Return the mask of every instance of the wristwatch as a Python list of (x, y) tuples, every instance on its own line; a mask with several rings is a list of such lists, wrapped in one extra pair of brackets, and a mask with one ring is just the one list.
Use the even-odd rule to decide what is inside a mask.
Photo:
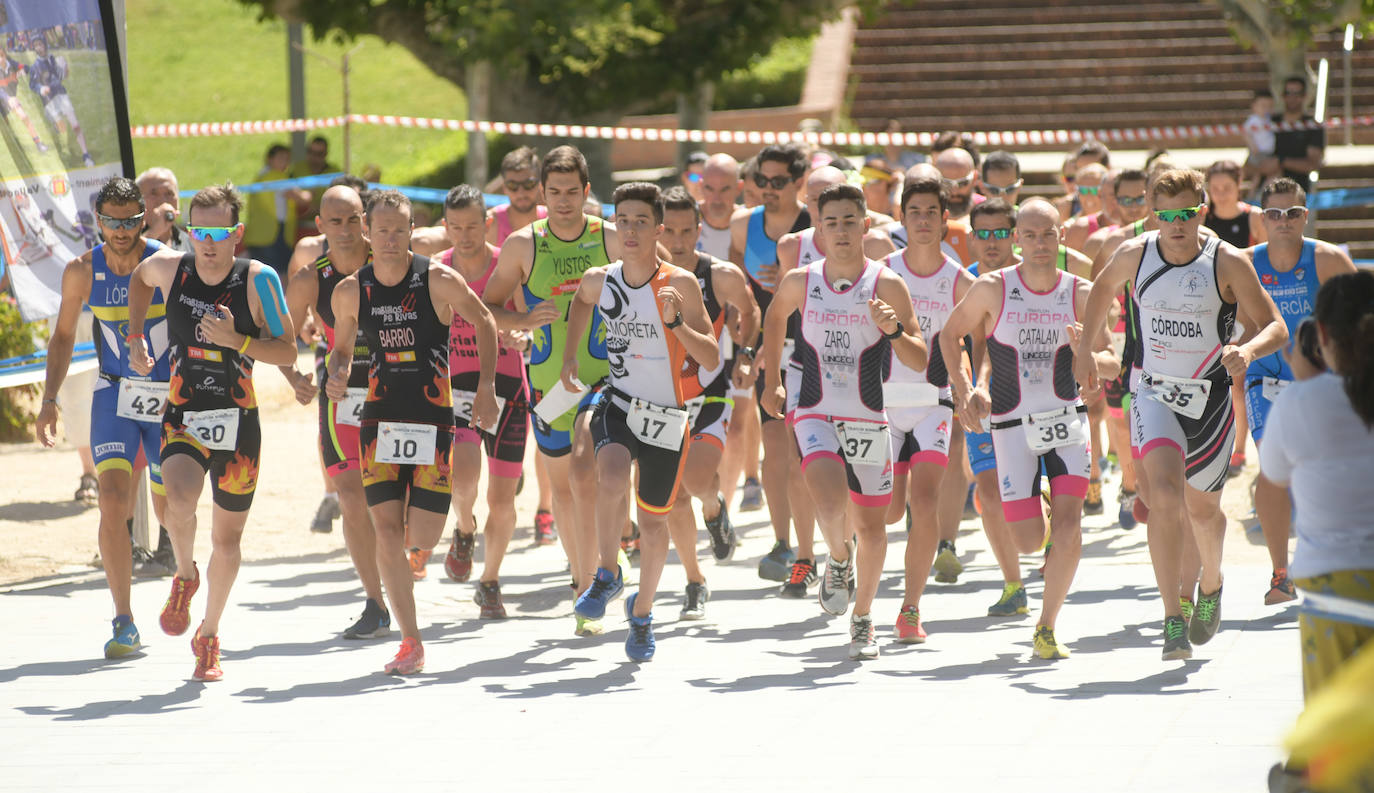
[(665, 323), (664, 327), (670, 330), (682, 325), (683, 321), (682, 315), (679, 311), (671, 322)]
[(883, 334), (886, 339), (891, 340), (895, 339), (904, 334), (904, 327), (901, 321), (897, 321), (895, 330), (889, 334), (885, 333)]

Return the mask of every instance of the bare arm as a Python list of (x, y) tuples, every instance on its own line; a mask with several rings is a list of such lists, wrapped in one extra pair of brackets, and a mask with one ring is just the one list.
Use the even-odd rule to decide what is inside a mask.
[[(255, 260), (249, 267), (249, 303), (254, 323), (261, 329), (267, 329), (268, 338), (250, 338), (234, 332), (240, 350), (246, 355), (262, 362), (282, 366), (294, 366), (297, 359), (295, 339), (295, 327), (288, 309), (283, 288), (278, 276), (272, 268)], [(212, 334), (206, 333), (212, 342), (229, 346)], [(210, 317), (202, 318), (202, 325), (213, 321)], [(226, 319), (232, 323), (232, 317), (226, 312)]]
[(1255, 359), (1281, 349), (1288, 340), (1288, 331), (1277, 307), (1268, 293), (1262, 286), (1252, 265), (1245, 256), (1230, 246), (1223, 244), (1217, 255), (1217, 271), (1224, 298), (1229, 292), (1240, 311), (1255, 322), (1256, 332), (1250, 340), (1238, 345), (1224, 344), (1221, 362), (1234, 379), (1243, 378), (1247, 367)]
[[(972, 336), (974, 340), (974, 360), (979, 372), (979, 390), (986, 395), (987, 381), (987, 357), (981, 344), (987, 321), (1001, 298), (1001, 278), (993, 273), (978, 278), (955, 307), (939, 335), (940, 352), (946, 361), (959, 360), (959, 344), (964, 336)], [(986, 417), (986, 399), (973, 398), (973, 388), (967, 373), (961, 367), (947, 367), (958, 414), (963, 425), (971, 431), (981, 431), (982, 419)]]
[[(308, 267), (293, 269), (286, 286), (286, 300), (293, 327), (300, 328), (308, 319), (312, 308), (318, 297), (318, 280), (313, 270)], [(318, 389), (313, 383), (313, 373), (302, 373), (298, 371), (294, 361), (288, 366), (277, 367), (295, 391), (296, 400), (303, 405), (308, 405), (313, 400)], [(297, 246), (297, 255), (299, 255), (306, 240)]]
[(877, 227), (875, 220), (875, 226), (866, 232), (864, 240), (864, 251), (867, 258), (880, 261), (897, 250), (889, 234)]
[(577, 291), (569, 308), (564, 349), (564, 357), (561, 375), (564, 386), (570, 391), (580, 391), (573, 382), (578, 374), (578, 364), (577, 353), (581, 343), (582, 335), (587, 328), (593, 310), (598, 303), (605, 280), (606, 270), (601, 266), (586, 271), (583, 275)]
[(682, 269), (670, 276), (668, 284), (660, 288), (656, 296), (660, 306), (660, 314), (665, 323), (672, 323), (677, 319), (681, 322), (671, 329), (690, 357), (703, 369), (713, 369), (719, 364), (720, 358), (719, 344), (713, 333), (710, 319), (705, 307), (699, 283), (694, 274)]
[(764, 347), (760, 356), (765, 379), (765, 386), (760, 405), (772, 415), (780, 417), (785, 398), (781, 379), (783, 342), (786, 335), (788, 317), (800, 308), (805, 295), (806, 270), (794, 270), (784, 275), (764, 316)]
[(155, 293), (160, 288), (167, 295), (182, 254), (170, 249), (163, 249), (141, 261), (132, 274), (129, 290), (129, 343), (131, 368), (143, 376), (152, 371), (155, 361), (148, 355), (147, 346), (143, 333), (148, 311)]
[(1316, 247), (1315, 256), (1317, 275), (1321, 283), (1339, 275), (1357, 272), (1351, 258), (1346, 252), (1332, 244), (1319, 241)]
[[(889, 340), (894, 355), (906, 366), (916, 371), (925, 371), (929, 361), (929, 346), (920, 333), (919, 323), (914, 314), (909, 291), (904, 280), (890, 269), (882, 268), (875, 289), (876, 300), (870, 302), (870, 313), (880, 332), (886, 336), (897, 330), (897, 322), (902, 326), (902, 333)], [(890, 311), (895, 322), (890, 323), (887, 315)]]
[(347, 394), (348, 373), (351, 368), (358, 325), (359, 284), (355, 273), (336, 285), (331, 298), (331, 305), (335, 320), (335, 345), (328, 358), (326, 366), (326, 394), (331, 400), (338, 401), (343, 400)]
[(558, 318), (560, 313), (553, 301), (546, 300), (530, 308), (528, 312), (507, 309), (506, 305), (517, 293), (529, 274), (528, 268), (533, 262), (534, 246), (531, 229), (527, 227), (510, 235), (503, 246), (482, 298), (500, 330), (530, 330), (544, 325)]
[[(1104, 333), (1106, 317), (1111, 304), (1127, 282), (1135, 275), (1140, 249), (1144, 241), (1138, 238), (1122, 245), (1112, 254), (1105, 268), (1100, 271), (1093, 283), (1083, 310), (1079, 315), (1084, 329), (1080, 344), (1083, 349), (1094, 350), (1098, 348), (1100, 336)], [(1090, 356), (1075, 356), (1074, 371), (1078, 383), (1085, 391), (1094, 392), (1097, 387), (1097, 374), (1094, 359)]]
[[(711, 273), (713, 290), (724, 306), (732, 307), (738, 318), (737, 325), (738, 338), (752, 342), (757, 338), (761, 320), (761, 312), (745, 277), (738, 267), (731, 263), (717, 261), (712, 267)], [(737, 388), (752, 385), (757, 370), (755, 366), (756, 349), (752, 356), (737, 350), (734, 369), (730, 377)]]
[(56, 325), (48, 342), (43, 399), (36, 423), (37, 438), (45, 447), (55, 446), (57, 412), (56, 397), (66, 377), (73, 353), (77, 324), (80, 318), (82, 307), (87, 301), (92, 283), (91, 254), (88, 252), (68, 263), (63, 273), (61, 287), (61, 299)]

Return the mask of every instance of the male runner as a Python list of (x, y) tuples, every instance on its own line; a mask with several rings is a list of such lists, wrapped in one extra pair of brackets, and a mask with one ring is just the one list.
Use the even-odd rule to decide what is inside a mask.
[(134, 371), (145, 376), (155, 372), (156, 362), (148, 353), (158, 345), (148, 340), (151, 301), (159, 288), (165, 297), (166, 326), (170, 344), (170, 378), (162, 421), (161, 471), (167, 498), (165, 517), (175, 554), (177, 573), (160, 617), (161, 628), (170, 635), (182, 635), (190, 625), (190, 600), (201, 583), (194, 557), (197, 506), (208, 473), (211, 478), (213, 548), (208, 567), (209, 593), (204, 619), (190, 643), (197, 661), (193, 677), (210, 682), (221, 678), (219, 623), (240, 564), (240, 545), (259, 474), (261, 434), (252, 373), (255, 360), (284, 367), (296, 362), (295, 331), (276, 272), (259, 261), (233, 257), (244, 231), (239, 219), (243, 199), (229, 184), (204, 188), (191, 199), (188, 231), (193, 235), (193, 255), (164, 248), (140, 262), (129, 283), (129, 362)]
[[(892, 493), (892, 452), (883, 400), (882, 377), (891, 353), (907, 367), (923, 371), (928, 361), (928, 349), (911, 308), (911, 298), (899, 274), (863, 255), (863, 238), (870, 224), (861, 189), (846, 183), (831, 186), (818, 195), (821, 230), (827, 257), (785, 274), (765, 318), (765, 362), (780, 361), (787, 322), (794, 311), (802, 313), (796, 353), (801, 372), (792, 427), (803, 457), (802, 468), (830, 554), (818, 594), (823, 611), (842, 616), (855, 595), (848, 656), (854, 660), (877, 658), (879, 651), (871, 611), (886, 553), (885, 515)], [(764, 409), (780, 420), (787, 399), (779, 367), (765, 367)], [(849, 537), (858, 533), (858, 585), (855, 589), (855, 549)]]
[(742, 187), (739, 162), (733, 157), (723, 152), (710, 156), (704, 163), (700, 182), (702, 197), (699, 205), (702, 218), (701, 232), (697, 244), (699, 248), (717, 259), (728, 260), (731, 239), (731, 221), (738, 208), (737, 203)]
[(64, 83), (68, 73), (68, 63), (60, 56), (48, 54), (46, 37), (40, 34), (32, 40), (35, 56), (34, 62), (28, 67), (30, 88), (42, 98), (45, 116), (56, 126), (58, 143), (66, 136), (66, 125), (70, 124), (77, 142), (81, 149), (83, 163), (89, 167), (95, 164), (87, 146), (85, 137)]
[[(1261, 193), (1262, 220), (1269, 241), (1246, 251), (1259, 277), (1260, 284), (1275, 303), (1295, 346), (1299, 341), (1298, 325), (1313, 312), (1318, 288), (1332, 277), (1356, 271), (1349, 255), (1334, 245), (1302, 236), (1307, 217), (1304, 189), (1291, 179), (1282, 177), (1267, 182)], [(1287, 574), (1287, 554), (1293, 508), (1288, 491), (1260, 475), (1256, 481), (1255, 508), (1273, 565), (1270, 587), (1263, 599), (1268, 606), (1293, 600), (1295, 593)], [(1282, 352), (1275, 352), (1251, 361), (1245, 375), (1245, 403), (1251, 434), (1258, 450), (1272, 402), (1295, 378)], [(1239, 319), (1247, 329), (1254, 323), (1246, 316)]]
[[(1220, 569), (1226, 519), (1219, 506), (1234, 434), (1230, 378), (1243, 376), (1251, 360), (1279, 349), (1288, 336), (1282, 318), (1244, 255), (1214, 237), (1198, 237), (1205, 211), (1202, 173), (1175, 168), (1157, 175), (1150, 188), (1151, 207), (1161, 231), (1144, 234), (1119, 246), (1093, 286), (1084, 319), (1083, 344), (1095, 344), (1110, 303), (1127, 281), (1133, 282), (1141, 337), (1139, 386), (1131, 405), (1133, 447), (1139, 449), (1150, 486), (1149, 545), (1165, 614), (1163, 659), (1191, 658), (1191, 643), (1205, 644), (1219, 629), (1222, 574)], [(1202, 564), (1195, 609), (1186, 626), (1177, 599), (1185, 508), (1192, 524)], [(1230, 344), (1237, 308), (1255, 321), (1258, 333), (1243, 345)], [(1095, 386), (1099, 375), (1086, 357), (1075, 360), (1074, 376), (1085, 388)]]
[(129, 318), (128, 297), (130, 277), (138, 263), (163, 247), (141, 235), (146, 207), (141, 193), (130, 179), (115, 177), (106, 182), (96, 195), (95, 210), (105, 241), (68, 264), (63, 272), (61, 301), (57, 321), (49, 341), (43, 397), (36, 423), (38, 441), (50, 448), (56, 443), (57, 397), (70, 365), (77, 327), (84, 305), (90, 305), (97, 327), (95, 338), (100, 372), (91, 401), (91, 448), (99, 481), (99, 542), (102, 564), (115, 607), (112, 638), (104, 645), (106, 659), (128, 656), (141, 648), (130, 599), (132, 552), (126, 521), (134, 500), (132, 473), (141, 451), (148, 464), (155, 512), (160, 524), (165, 515), (166, 499), (161, 477), (159, 432), (169, 377), (164, 299), (160, 292), (154, 296), (147, 331), (158, 354), (150, 378), (135, 377), (127, 356), (124, 331)]
[(486, 231), (486, 241), (498, 249), (513, 232), (547, 216), (547, 211), (541, 202), (540, 185), (540, 163), (538, 153), (531, 147), (522, 146), (504, 155), (501, 164), (502, 187), (510, 202), (493, 207), (486, 213), (491, 222)]
[(1100, 228), (1113, 225), (1113, 220), (1106, 212), (1101, 195), (1102, 185), (1107, 175), (1107, 168), (1097, 163), (1088, 163), (1076, 172), (1076, 188), (1079, 198), (1081, 209), (1079, 213), (1064, 225), (1064, 244), (1070, 248), (1080, 252), (1085, 250), (1087, 239)]
[[(390, 615), (385, 609), (376, 551), (376, 536), (365, 498), (358, 439), (367, 392), (370, 351), (365, 339), (354, 336), (352, 367), (344, 374), (349, 392), (344, 401), (318, 400), (319, 448), (325, 471), (333, 482), (341, 513), (345, 544), (365, 593), (364, 613), (342, 633), (346, 639), (378, 638), (390, 633)], [(294, 326), (301, 327), (313, 312), (315, 327), (324, 334), (328, 352), (337, 347), (332, 299), (336, 286), (370, 262), (371, 248), (363, 233), (364, 209), (361, 197), (352, 187), (341, 185), (324, 190), (315, 224), (321, 233), (299, 240), (288, 267), (287, 302)], [(318, 394), (313, 375), (297, 371), (294, 362), (279, 369), (291, 385), (299, 403), (308, 407)], [(319, 388), (327, 388), (327, 373)]]
[[(721, 461), (734, 408), (729, 392), (732, 384), (752, 394), (753, 350), (737, 350), (732, 363), (723, 356), (720, 365), (708, 369), (688, 359), (681, 374), (683, 395), (693, 419), (684, 470), (668, 525), (688, 582), (681, 616), (685, 619), (701, 619), (710, 593), (696, 560), (696, 522), (691, 507), (691, 495), (702, 502), (702, 518), (711, 538), (713, 555), (719, 562), (732, 558), (737, 542), (728, 514), (728, 504), (721, 492)], [(665, 193), (661, 240), (673, 265), (696, 275), (716, 340), (723, 349), (727, 306), (740, 317), (739, 326), (742, 337), (756, 338), (761, 315), (743, 272), (736, 266), (697, 249), (702, 219), (696, 202), (679, 186)]]
[(1009, 152), (998, 150), (988, 154), (981, 164), (981, 192), (988, 198), (1002, 198), (1014, 208), (1019, 202), (1019, 192), (1024, 182), (1021, 173), (1019, 160)]
[[(523, 359), (517, 345), (527, 347), (527, 337), (521, 332), (504, 332), (496, 368), (496, 393), (500, 416), (491, 434), (472, 425), (471, 409), (479, 378), (479, 339), (475, 328), (458, 316), (451, 325), (449, 361), (455, 419), (454, 442), (452, 461), (453, 502), (457, 523), (445, 563), (446, 574), (454, 581), (467, 581), (471, 574), (476, 528), (474, 509), (477, 498), (483, 448), (487, 458), (487, 519), (483, 532), (485, 538), (484, 569), (474, 596), (484, 620), (506, 617), (499, 584), (499, 571), (515, 527), (515, 496), (523, 464), (528, 422), (528, 400)], [(438, 262), (456, 270), (480, 297), (495, 267), (499, 250), (483, 238), (490, 221), (485, 217), (483, 197), (477, 188), (463, 184), (449, 191), (444, 206), (444, 226), (454, 246), (435, 257)]]
[(376, 534), (376, 561), (402, 635), (402, 646), (383, 671), (401, 675), (422, 672), (425, 658), (418, 627), (412, 576), (405, 549), (407, 532), (421, 547), (432, 548), (441, 537), (450, 499), (450, 458), (454, 420), (448, 365), (449, 326), (456, 315), (476, 327), (480, 373), (473, 400), (472, 420), (478, 427), (493, 427), (497, 414), (494, 380), (498, 343), (495, 323), (486, 307), (456, 271), (409, 252), (412, 224), (409, 200), (397, 191), (381, 191), (372, 196), (365, 214), (373, 260), (335, 286), (332, 302), (335, 325), (334, 347), (327, 364), (326, 393), (335, 404), (348, 399), (356, 335), (362, 331), (371, 360), (358, 437), (362, 482)]
[(33, 142), (38, 153), (45, 153), (50, 149), (41, 139), (18, 97), (18, 79), (21, 71), (26, 68), (23, 63), (11, 57), (0, 42), (0, 118), (7, 119), (10, 112), (14, 112), (24, 126)]
[[(564, 397), (559, 381), (568, 330), (567, 313), (584, 271), (611, 263), (621, 252), (614, 225), (583, 213), (590, 186), (585, 157), (573, 146), (561, 146), (550, 151), (541, 164), (540, 180), (550, 215), (509, 235), (482, 296), (502, 329), (533, 331), (529, 372), (536, 444), (551, 478), (555, 521), (563, 529), (558, 534), (569, 560), (575, 597), (598, 582), (603, 593), (618, 588), (619, 573), (608, 570), (597, 571), (596, 473), (590, 429), (590, 410), (595, 385), (607, 376), (605, 331), (597, 311), (593, 311), (591, 330), (575, 349), (581, 365), (579, 379), (589, 388), (563, 411), (542, 417), (537, 404), (552, 394), (556, 401)], [(599, 634), (600, 622), (577, 616), (578, 634)], [(513, 298), (520, 310), (504, 308)]]

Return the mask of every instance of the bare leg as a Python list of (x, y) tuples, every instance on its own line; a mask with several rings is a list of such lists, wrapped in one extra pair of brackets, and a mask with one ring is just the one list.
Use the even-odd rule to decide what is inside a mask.
[(515, 502), (518, 477), (508, 477), (489, 475), (487, 494), (488, 514), (484, 529), (484, 567), (480, 582), (498, 582), (501, 565), (514, 533), (516, 519)]
[(381, 578), (376, 557), (376, 534), (367, 506), (360, 470), (352, 469), (330, 479), (335, 486), (339, 496), (345, 544), (367, 597), (382, 604)]
[(98, 537), (101, 560), (114, 605), (116, 615), (133, 616), (130, 597), (132, 572), (131, 543), (125, 517), (130, 509), (133, 499), (129, 496), (133, 481), (128, 471), (112, 469), (99, 474), (99, 532)]

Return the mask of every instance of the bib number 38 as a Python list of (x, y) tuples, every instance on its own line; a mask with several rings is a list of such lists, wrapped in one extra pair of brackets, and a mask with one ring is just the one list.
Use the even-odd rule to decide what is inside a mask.
[(1087, 440), (1079, 417), (1073, 406), (1030, 415), (1022, 422), (1028, 444), (1033, 451), (1041, 453), (1057, 448), (1074, 445), (1086, 445)]

